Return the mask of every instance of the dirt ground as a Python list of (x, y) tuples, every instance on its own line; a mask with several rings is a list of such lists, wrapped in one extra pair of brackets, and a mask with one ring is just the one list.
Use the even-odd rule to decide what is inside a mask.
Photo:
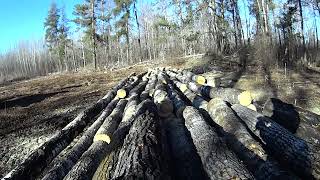
[[(4, 86), (0, 86), (0, 177), (2, 177), (23, 160), (30, 152), (38, 147), (51, 136), (62, 128), (69, 122), (80, 112), (106, 94), (109, 89), (115, 85), (119, 81), (133, 72), (139, 73), (146, 70), (150, 67), (163, 66), (163, 64), (156, 64), (148, 62), (135, 66), (112, 71), (98, 72), (85, 72), (54, 74), (44, 77), (40, 77), (29, 80), (17, 82)], [(190, 69), (196, 73), (203, 73), (207, 76), (220, 76), (223, 80), (223, 82), (232, 81), (232, 87), (248, 90), (255, 90), (259, 89), (264, 94), (270, 94), (281, 99), (286, 102), (291, 103), (316, 113), (320, 114), (320, 72), (316, 69), (310, 69), (298, 71), (278, 69), (276, 68), (267, 72), (256, 66), (248, 64), (245, 68), (237, 65), (237, 63), (231, 63), (226, 59), (222, 59), (211, 56), (202, 56), (200, 55), (166, 61), (166, 66), (172, 66), (178, 68), (186, 68)]]

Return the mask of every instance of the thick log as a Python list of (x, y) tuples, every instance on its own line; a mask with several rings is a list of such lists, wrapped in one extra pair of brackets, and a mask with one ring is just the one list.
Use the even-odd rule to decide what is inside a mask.
[(93, 142), (93, 138), (96, 133), (104, 121), (106, 117), (108, 117), (116, 106), (120, 99), (116, 98), (115, 99), (111, 101), (102, 113), (94, 123), (90, 126), (76, 143), (73, 147), (64, 154), (60, 155), (53, 160), (46, 169), (50, 169), (49, 170), (42, 179), (45, 180), (50, 180), (50, 179), (54, 180), (63, 179), (65, 176), (70, 170), (78, 160), (81, 156), (90, 146)]
[(292, 104), (288, 104), (278, 99), (272, 98), (265, 103), (263, 110), (263, 114), (269, 117), (273, 120), (293, 133), (298, 137), (306, 141), (314, 144), (320, 147), (320, 129), (318, 128), (320, 123), (320, 116), (302, 109), (294, 107)]
[(173, 113), (173, 106), (171, 101), (168, 95), (167, 90), (167, 86), (166, 81), (163, 76), (159, 75), (159, 80), (155, 88), (154, 94), (153, 95), (153, 99), (158, 108), (158, 112), (159, 116), (163, 117), (167, 117), (171, 114)]
[(34, 151), (20, 164), (16, 167), (3, 178), (5, 179), (34, 179), (42, 170), (45, 167), (75, 138), (79, 133), (83, 131), (89, 121), (101, 112), (111, 101), (115, 96), (117, 90), (124, 86), (127, 82), (129, 78), (126, 78), (120, 82), (120, 83), (107, 93), (104, 97), (81, 113), (72, 121), (65, 127), (60, 131), (54, 135), (47, 141)]
[(171, 162), (172, 160), (172, 171), (174, 175), (174, 179), (188, 180), (197, 179), (207, 179), (206, 173), (203, 168), (201, 160), (193, 144), (192, 139), (188, 136), (186, 127), (185, 127), (183, 119), (177, 118), (171, 116), (163, 120), (165, 125), (165, 133), (167, 137), (167, 141), (169, 146), (169, 152), (172, 157)]
[(213, 121), (217, 124), (222, 127), (225, 133), (227, 143), (229, 146), (238, 156), (246, 165), (251, 172), (252, 172), (256, 179), (262, 179), (260, 180), (269, 179), (298, 179), (286, 171), (280, 168), (280, 165), (274, 160), (268, 156), (268, 155), (259, 143), (253, 138), (241, 121), (234, 113), (232, 109), (226, 104), (226, 102), (219, 98), (214, 98), (209, 102), (208, 107), (208, 111)]
[(154, 108), (147, 110), (144, 114), (139, 115), (134, 122), (126, 138), (125, 138), (123, 146), (119, 154), (118, 161), (115, 171), (113, 175), (113, 179), (170, 179), (168, 172), (167, 166), (166, 162), (163, 161), (161, 149), (161, 145), (159, 129), (159, 118), (157, 114), (157, 110)]
[(128, 101), (124, 99), (120, 100), (116, 107), (112, 112), (105, 120), (101, 126), (98, 130), (94, 137), (93, 142), (86, 152), (85, 151), (78, 161), (69, 172), (66, 177), (66, 179), (71, 178), (77, 178), (81, 173), (86, 172), (84, 177), (91, 178), (101, 161), (103, 157), (103, 154), (106, 150), (107, 145), (111, 142), (113, 133), (116, 129), (120, 122), (122, 117), (123, 111), (127, 102)]
[(285, 166), (290, 168), (293, 172), (300, 176), (304, 179), (320, 179), (320, 163), (319, 146), (315, 146), (295, 136), (289, 131), (277, 123), (270, 119), (258, 113), (240, 105), (237, 104), (232, 106), (232, 108), (243, 121), (252, 132), (263, 141), (266, 147), (271, 153), (279, 162)]
[(142, 101), (143, 99), (147, 99), (147, 98), (151, 97), (154, 91), (155, 85), (156, 87), (157, 80), (157, 76), (153, 74), (152, 74), (150, 78), (149, 79), (148, 83), (145, 88), (145, 89), (140, 95), (140, 100)]
[(168, 91), (169, 97), (171, 100), (173, 104), (175, 114), (177, 117), (182, 119), (183, 117), (182, 113), (183, 113), (184, 108), (186, 107), (186, 103), (183, 101), (175, 90), (175, 86), (174, 88), (173, 84), (169, 83), (168, 85), (169, 87)]
[(191, 135), (194, 144), (197, 150), (203, 164), (203, 166), (210, 179), (236, 179), (234, 178), (243, 179), (253, 179), (253, 177), (249, 171), (247, 170), (245, 166), (237, 157), (227, 146), (222, 138), (218, 137), (217, 133), (215, 132), (213, 128), (206, 123), (203, 117), (198, 110), (191, 106), (187, 106), (183, 112), (183, 116), (185, 120), (185, 124)]
[[(110, 153), (111, 154), (106, 154), (106, 156), (102, 162), (100, 164), (93, 177), (93, 179), (111, 179), (115, 170), (115, 167), (118, 161), (118, 158), (121, 148), (119, 147), (113, 149)], [(135, 93), (134, 88), (131, 93), (130, 91), (131, 96), (128, 100), (128, 102), (124, 111), (124, 114), (121, 122), (119, 126), (120, 129), (125, 126), (128, 126), (133, 120), (140, 108), (138, 103), (140, 102), (139, 96)], [(146, 99), (142, 99), (143, 101)]]
[[(123, 122), (120, 123), (118, 129), (113, 133), (112, 138), (112, 140), (109, 145), (108, 143), (103, 141), (99, 141), (95, 142), (98, 148), (92, 149), (90, 151), (90, 148), (85, 152), (78, 162), (67, 175), (64, 179), (91, 179), (93, 175), (97, 169), (103, 158), (107, 156), (109, 154), (114, 150), (120, 146), (128, 133), (130, 128), (131, 127), (134, 120), (137, 116), (144, 113), (147, 109), (152, 108), (154, 107), (154, 103), (149, 100), (146, 100), (141, 103), (138, 106), (134, 117), (132, 117), (129, 121)], [(103, 151), (99, 151), (96, 149), (104, 150)], [(87, 167), (85, 168), (79, 168), (81, 167)], [(98, 154), (97, 151), (99, 152)]]

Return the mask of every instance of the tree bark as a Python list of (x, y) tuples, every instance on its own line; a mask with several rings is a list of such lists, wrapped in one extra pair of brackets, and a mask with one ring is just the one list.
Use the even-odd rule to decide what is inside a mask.
[(93, 142), (93, 138), (96, 133), (104, 121), (111, 113), (116, 106), (120, 99), (116, 98), (115, 99), (111, 101), (99, 117), (86, 131), (77, 142), (71, 149), (67, 151), (67, 153), (60, 156), (59, 156), (52, 161), (48, 167), (48, 171), (42, 179), (45, 180), (50, 180), (50, 179), (54, 180), (63, 179), (67, 174), (70, 170), (76, 163), (81, 156), (90, 146)]
[(20, 164), (4, 177), (4, 179), (34, 179), (42, 170), (46, 166), (75, 138), (85, 127), (88, 122), (97, 115), (109, 104), (111, 100), (115, 97), (116, 91), (126, 84), (129, 78), (125, 78), (116, 86), (105, 96), (96, 103), (88, 108), (77, 116), (77, 117), (59, 132), (57, 133), (33, 152)]
[(291, 132), (287, 130), (277, 123), (266, 117), (256, 112), (242, 106), (238, 104), (232, 106), (232, 108), (243, 121), (251, 131), (253, 133), (262, 140), (265, 146), (280, 163), (286, 167), (288, 167), (295, 173), (303, 178), (310, 179), (314, 178), (319, 179), (320, 177), (320, 157), (319, 153), (320, 148), (309, 143), (299, 138), (294, 136)]
[(244, 164), (239, 160), (233, 152), (229, 150), (225, 143), (223, 139), (219, 137), (212, 127), (207, 124), (201, 114), (193, 107), (187, 106), (183, 112), (183, 116), (185, 120), (185, 124), (191, 135), (194, 144), (197, 150), (203, 164), (204, 168), (210, 179), (231, 179), (235, 178), (244, 179), (251, 179), (253, 178), (250, 172), (246, 168)]
[(241, 121), (234, 113), (232, 109), (226, 104), (226, 102), (219, 98), (215, 98), (210, 101), (208, 105), (208, 111), (213, 121), (217, 124), (223, 128), (224, 133), (228, 145), (246, 165), (251, 172), (252, 172), (256, 179), (294, 179), (298, 179), (281, 168), (279, 164), (273, 159), (269, 157), (267, 153), (257, 141), (253, 138)]
[(161, 150), (161, 143), (159, 140), (161, 135), (159, 132), (159, 118), (155, 107), (149, 109), (144, 113), (138, 116), (134, 122), (125, 140), (122, 148), (119, 153), (118, 162), (112, 179), (172, 179), (168, 173), (167, 164), (163, 160), (163, 153)]
[(276, 122), (293, 133), (298, 137), (308, 142), (320, 147), (320, 138), (319, 131), (316, 127), (320, 122), (320, 116), (308, 111), (295, 107), (291, 104), (288, 104), (278, 99), (272, 98), (265, 103), (263, 110), (264, 115), (269, 117)]
[[(95, 135), (92, 145), (85, 151), (78, 161), (69, 172), (64, 179), (91, 179), (94, 173), (98, 167), (103, 158), (105, 153), (108, 152), (108, 148), (111, 141), (114, 141), (112, 136), (114, 132), (119, 124), (122, 118), (123, 111), (128, 100), (121, 99), (114, 110), (112, 112), (105, 120)], [(97, 138), (102, 136), (106, 138)]]

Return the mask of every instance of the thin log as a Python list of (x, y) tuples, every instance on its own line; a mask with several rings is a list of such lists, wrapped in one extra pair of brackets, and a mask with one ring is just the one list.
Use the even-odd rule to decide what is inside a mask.
[(293, 133), (298, 137), (310, 143), (320, 146), (320, 129), (318, 128), (320, 123), (320, 116), (313, 113), (309, 111), (303, 110), (292, 105), (281, 101), (280, 99), (270, 98), (265, 104), (263, 110), (263, 114), (269, 117), (273, 120)]
[(159, 119), (156, 108), (149, 108), (145, 113), (138, 116), (135, 120), (126, 138), (125, 138), (123, 146), (119, 154), (118, 161), (115, 171), (113, 175), (113, 179), (171, 179), (168, 173), (167, 164), (163, 160), (162, 156), (161, 147), (159, 128)]
[(125, 85), (130, 77), (127, 77), (111, 90), (101, 99), (96, 103), (89, 107), (81, 113), (72, 121), (65, 127), (60, 131), (54, 135), (47, 141), (29, 155), (25, 160), (6, 175), (3, 179), (33, 179), (56, 157), (79, 133), (83, 131), (89, 121), (101, 112), (111, 101), (116, 95), (116, 91)]
[(265, 116), (240, 105), (237, 104), (232, 106), (232, 108), (243, 121), (252, 132), (263, 141), (265, 145), (274, 157), (283, 165), (290, 168), (293, 172), (300, 176), (304, 179), (320, 179), (320, 163), (319, 146), (315, 146), (295, 136), (289, 131), (277, 123)]
[(250, 172), (246, 169), (245, 165), (241, 162), (233, 152), (229, 150), (223, 139), (219, 137), (212, 127), (208, 125), (205, 121), (203, 117), (198, 110), (191, 106), (187, 106), (183, 112), (183, 116), (185, 120), (185, 124), (191, 135), (194, 144), (197, 150), (203, 164), (204, 168), (210, 179), (236, 179), (234, 178), (243, 179), (254, 179)]
[(260, 144), (253, 138), (241, 121), (234, 113), (232, 109), (226, 104), (226, 102), (219, 98), (215, 98), (209, 101), (208, 107), (208, 111), (213, 121), (217, 124), (223, 128), (227, 143), (229, 146), (238, 156), (246, 165), (251, 172), (252, 172), (256, 179), (262, 179), (260, 180), (269, 179), (298, 179), (288, 172), (282, 169), (278, 163), (274, 159), (270, 158)]

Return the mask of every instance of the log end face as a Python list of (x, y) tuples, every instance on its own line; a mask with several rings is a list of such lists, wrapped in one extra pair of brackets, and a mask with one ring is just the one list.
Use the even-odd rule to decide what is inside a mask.
[(117, 92), (117, 97), (122, 99), (126, 97), (127, 93), (126, 90), (122, 89), (119, 89)]
[(97, 134), (96, 136), (95, 134), (93, 141), (95, 142), (102, 141), (108, 143), (106, 144), (110, 144), (111, 140), (110, 136), (106, 134)]
[(250, 91), (245, 91), (241, 93), (238, 95), (238, 97), (239, 103), (244, 106), (249, 106), (252, 102), (252, 96)]
[(198, 75), (196, 78), (196, 82), (201, 85), (205, 85), (206, 83), (206, 78), (203, 76)]

